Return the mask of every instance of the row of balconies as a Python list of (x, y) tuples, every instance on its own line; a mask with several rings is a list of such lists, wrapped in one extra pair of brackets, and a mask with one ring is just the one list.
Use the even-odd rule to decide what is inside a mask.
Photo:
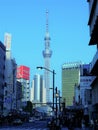
[(91, 23), (87, 23), (90, 25), (90, 34), (91, 36), (94, 29), (96, 23), (97, 15), (98, 17), (97, 13), (97, 9), (96, 9), (93, 15), (93, 17)]
[[(98, 37), (97, 39), (98, 35), (97, 37), (98, 31), (98, 1), (94, 0), (87, 1), (89, 2), (90, 9), (90, 13), (88, 25), (90, 26), (90, 36), (91, 36), (89, 44), (90, 45), (98, 44)], [(92, 75), (97, 76), (98, 74), (98, 49), (90, 65), (90, 72)]]
[(94, 20), (90, 26), (90, 33), (91, 37), (89, 43), (89, 45), (94, 45), (98, 44), (98, 35), (97, 37), (98, 31), (98, 15), (94, 16), (95, 18), (95, 20), (93, 19)]
[(91, 38), (89, 44), (90, 45), (98, 44), (97, 40), (98, 41), (97, 35), (98, 33), (98, 1), (96, 0), (91, 0), (90, 2), (89, 0), (90, 10), (90, 14), (88, 24), (90, 27), (90, 34)]
[(90, 1), (89, 6), (89, 7), (90, 13), (94, 2), (94, 0), (89, 0), (91, 1), (88, 0), (89, 3)]
[(90, 28), (90, 38), (89, 45), (97, 45), (97, 51), (94, 56), (92, 62), (91, 60), (90, 69), (90, 73), (93, 77), (91, 85), (92, 89), (91, 91), (92, 93), (92, 107), (93, 109), (90, 111), (94, 111), (94, 106), (94, 105), (98, 104), (98, 92), (97, 94), (98, 90), (98, 76), (97, 78), (98, 74), (98, 35), (97, 37), (98, 33), (98, 0), (88, 0), (90, 9), (89, 15), (89, 19), (88, 24)]
[(93, 75), (97, 76), (98, 74), (98, 49), (90, 65), (90, 73)]

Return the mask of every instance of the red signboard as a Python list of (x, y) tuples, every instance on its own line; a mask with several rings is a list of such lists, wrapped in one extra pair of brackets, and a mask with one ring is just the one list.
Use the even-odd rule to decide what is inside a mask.
[(26, 66), (19, 66), (17, 69), (17, 77), (18, 79), (22, 78), (28, 80), (30, 79), (30, 68)]

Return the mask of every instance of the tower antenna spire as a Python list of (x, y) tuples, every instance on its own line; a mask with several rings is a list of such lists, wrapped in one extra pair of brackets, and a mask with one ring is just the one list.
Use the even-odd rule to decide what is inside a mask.
[(46, 10), (46, 32), (48, 32), (48, 25), (49, 27), (48, 20), (48, 16), (49, 12), (50, 11)]

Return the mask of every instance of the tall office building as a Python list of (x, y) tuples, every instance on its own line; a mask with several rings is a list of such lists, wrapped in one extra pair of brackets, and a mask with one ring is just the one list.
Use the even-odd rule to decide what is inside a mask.
[(21, 81), (22, 87), (22, 102), (25, 103), (25, 102), (30, 100), (30, 68), (26, 66), (20, 65), (22, 66), (18, 66), (17, 69), (17, 79), (20, 83)]
[(46, 103), (46, 92), (44, 82), (43, 76), (38, 74), (35, 74), (32, 82), (31, 91), (31, 100), (30, 98), (31, 102), (35, 103), (36, 106), (42, 105), (39, 103), (43, 103), (41, 104)]
[[(43, 51), (43, 55), (45, 62), (45, 68), (50, 69), (50, 59), (52, 55), (52, 51), (50, 49), (50, 37), (48, 29), (48, 10), (46, 13), (46, 34), (44, 39), (45, 41), (45, 50)], [(45, 69), (44, 76), (45, 80), (46, 94), (46, 102), (50, 102), (50, 89), (48, 88), (52, 87), (50, 85), (50, 72)]]
[(5, 33), (4, 38), (4, 44), (6, 48), (6, 55), (7, 59), (10, 59), (11, 57), (11, 39), (12, 37), (10, 33)]
[[(91, 85), (92, 89), (92, 107), (93, 115), (95, 111), (96, 112), (94, 116), (96, 116), (97, 118), (98, 112), (98, 0), (87, 0), (87, 1), (89, 5), (89, 16), (88, 23), (90, 31), (89, 33), (90, 37), (89, 43), (90, 47), (92, 44), (92, 46), (96, 46), (96, 51), (91, 62), (90, 67), (90, 72), (94, 77), (95, 75), (95, 79), (93, 80)], [(97, 119), (98, 118), (94, 119), (97, 120)]]
[(15, 59), (12, 59), (11, 56), (11, 34), (7, 33), (5, 33), (4, 38), (4, 44), (6, 48), (6, 53), (5, 68), (5, 73), (6, 73), (5, 77), (5, 81), (6, 87), (4, 89), (4, 113), (11, 111), (12, 109), (16, 109), (16, 71), (17, 65)]
[(36, 102), (40, 102), (40, 75), (35, 75), (34, 78), (34, 99)]
[(91, 64), (84, 64), (83, 63), (82, 67), (81, 71), (82, 70), (80, 78), (80, 83), (79, 87), (80, 91), (80, 100), (82, 105), (86, 106), (90, 105), (91, 101), (91, 96), (92, 98), (91, 93), (91, 86), (90, 86), (92, 81), (94, 77), (89, 73), (90, 65)]
[(4, 103), (3, 105), (4, 99), (4, 90), (5, 86), (4, 88), (5, 80), (5, 65), (6, 53), (6, 49), (2, 42), (0, 40), (0, 113), (2, 114), (3, 113)]
[(34, 101), (37, 102), (43, 103), (43, 95), (45, 94), (43, 88), (44, 90), (44, 83), (43, 76), (38, 74), (36, 74), (35, 76), (34, 74), (33, 84), (32, 88), (33, 86), (34, 90), (33, 88), (34, 92)]
[(67, 63), (63, 64), (62, 69), (62, 98), (65, 99), (66, 103), (66, 106), (70, 106), (73, 105), (74, 97), (74, 88), (75, 84), (79, 84), (80, 80), (80, 70), (81, 62), (70, 62), (72, 63)]

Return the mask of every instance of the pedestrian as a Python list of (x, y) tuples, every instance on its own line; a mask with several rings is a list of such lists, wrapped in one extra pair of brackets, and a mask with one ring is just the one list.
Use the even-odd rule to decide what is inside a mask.
[(82, 130), (85, 130), (85, 120), (83, 118), (81, 124)]
[(59, 118), (57, 118), (56, 125), (56, 130), (60, 130), (60, 122)]
[(90, 124), (91, 122), (91, 126), (95, 125), (94, 124), (94, 122), (92, 118)]
[(92, 118), (90, 121), (90, 126), (91, 130), (94, 130), (94, 122)]

